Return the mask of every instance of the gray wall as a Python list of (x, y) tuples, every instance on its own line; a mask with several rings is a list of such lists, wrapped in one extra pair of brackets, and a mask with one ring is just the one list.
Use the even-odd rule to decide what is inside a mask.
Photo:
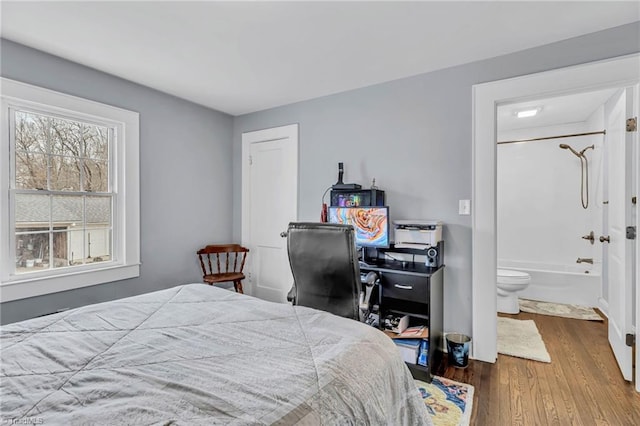
[(188, 282), (199, 282), (202, 276), (194, 252), (205, 243), (228, 242), (232, 237), (232, 191), (229, 180), (232, 175), (232, 125), (233, 117), (148, 88), (6, 40), (0, 40), (1, 76), (135, 111), (140, 113), (140, 182), (141, 204), (141, 274), (139, 278), (116, 282), (5, 303), (0, 306), (0, 321), (5, 324), (66, 308), (115, 299), (161, 289)]
[[(356, 182), (368, 187), (375, 176), (377, 186), (385, 190), (392, 219), (439, 219), (445, 222), (445, 272), (444, 330), (471, 333), (471, 216), (458, 216), (458, 199), (471, 199), (472, 178), (472, 85), (624, 55), (640, 51), (640, 23), (636, 23), (516, 53), (338, 94), (237, 117), (234, 121), (233, 139), (234, 191), (234, 218), (240, 218), (241, 192), (241, 136), (243, 132), (294, 123), (300, 124), (299, 220), (319, 220), (320, 200), (325, 189), (336, 181), (338, 161), (345, 162), (345, 182)], [(234, 235), (237, 240), (240, 235), (240, 220), (234, 220)]]
[(635, 23), (613, 29), (513, 54), (234, 118), (128, 81), (4, 40), (0, 40), (0, 72), (2, 76), (139, 112), (141, 129), (141, 274), (138, 278), (6, 303), (0, 305), (0, 321), (5, 324), (66, 308), (130, 296), (201, 279), (193, 251), (204, 242), (240, 241), (241, 155), (241, 132), (300, 122), (300, 181), (299, 216), (300, 220), (318, 220), (321, 194), (336, 180), (338, 161), (344, 161), (346, 169), (345, 181), (369, 185), (372, 178), (385, 190), (393, 219), (434, 218), (446, 221), (445, 329), (469, 333), (471, 325), (471, 221), (469, 216), (457, 216), (458, 199), (471, 198), (471, 85), (608, 58), (640, 51), (640, 23)]

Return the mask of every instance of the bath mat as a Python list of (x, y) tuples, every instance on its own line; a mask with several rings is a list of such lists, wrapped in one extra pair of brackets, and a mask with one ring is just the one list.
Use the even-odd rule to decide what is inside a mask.
[(509, 318), (497, 317), (497, 338), (498, 353), (523, 358), (550, 363), (551, 360), (544, 343), (533, 320), (518, 320)]
[(554, 303), (550, 302), (536, 301), (524, 299), (519, 299), (520, 311), (532, 313), (576, 319), (598, 321), (603, 321), (603, 318), (595, 312), (593, 308), (578, 305)]
[(431, 384), (422, 381), (416, 380), (415, 381), (435, 426), (466, 426), (470, 424), (473, 401), (474, 388), (472, 385), (461, 383), (448, 379), (442, 377), (434, 376)]

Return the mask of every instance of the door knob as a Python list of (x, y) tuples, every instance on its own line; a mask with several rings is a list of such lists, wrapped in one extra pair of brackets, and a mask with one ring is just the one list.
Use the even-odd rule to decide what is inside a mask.
[(606, 236), (600, 236), (599, 239), (600, 242), (603, 243), (606, 241), (608, 243), (610, 243), (610, 237), (608, 236), (604, 237)]
[(288, 232), (286, 231), (284, 231), (280, 233), (280, 237), (285, 238), (287, 238), (288, 234)]

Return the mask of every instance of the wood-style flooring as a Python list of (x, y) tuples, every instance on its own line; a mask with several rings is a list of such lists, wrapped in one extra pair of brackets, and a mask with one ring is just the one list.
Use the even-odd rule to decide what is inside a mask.
[(616, 425), (625, 426), (640, 425), (640, 393), (636, 393), (633, 383), (624, 381), (618, 368), (607, 338), (607, 323), (563, 318), (521, 312), (517, 315), (502, 315), (510, 318), (534, 320), (551, 357), (550, 364), (503, 355), (499, 354), (495, 364), (471, 360), (466, 370), (447, 366), (446, 359), (442, 364), (438, 375), (473, 385), (475, 390), (471, 425), (499, 426), (504, 425)]

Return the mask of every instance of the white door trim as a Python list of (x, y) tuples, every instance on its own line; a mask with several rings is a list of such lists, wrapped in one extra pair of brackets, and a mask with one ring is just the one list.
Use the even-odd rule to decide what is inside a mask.
[[(540, 98), (608, 88), (632, 86), (639, 83), (640, 67), (640, 53), (626, 56), (509, 79), (475, 85), (472, 89), (473, 100), (472, 193), (475, 206), (472, 216), (472, 333), (473, 341), (471, 358), (493, 363), (497, 360), (496, 278), (497, 260), (496, 237), (496, 111), (499, 104), (514, 103), (534, 98)], [(640, 311), (637, 304), (636, 311)]]
[[(292, 143), (291, 149), (293, 150), (296, 161), (294, 165), (296, 178), (294, 183), (296, 198), (294, 205), (294, 211), (289, 212), (291, 218), (298, 218), (298, 206), (299, 154), (299, 142), (298, 138), (299, 126), (297, 123), (288, 125), (242, 133), (242, 186), (241, 207), (241, 242), (243, 246), (251, 248), (250, 222), (250, 170), (248, 166), (250, 165), (250, 149), (252, 143), (256, 143), (286, 139)], [(253, 286), (250, 274), (247, 278), (249, 294), (253, 294)], [(249, 265), (245, 265), (246, 270), (251, 271), (251, 256), (247, 257)]]
[[(635, 249), (635, 281), (636, 285), (635, 290), (635, 317), (634, 332), (636, 337), (635, 360), (635, 390), (640, 393), (640, 349), (639, 351), (640, 339), (640, 237), (636, 235)], [(635, 144), (633, 148), (636, 161), (635, 166), (632, 170), (633, 180), (632, 191), (637, 198), (640, 193), (640, 130), (635, 136)], [(634, 86), (634, 96), (633, 113), (635, 117), (640, 118), (640, 85)], [(636, 203), (635, 212), (635, 220), (636, 234), (640, 231), (640, 208)]]

